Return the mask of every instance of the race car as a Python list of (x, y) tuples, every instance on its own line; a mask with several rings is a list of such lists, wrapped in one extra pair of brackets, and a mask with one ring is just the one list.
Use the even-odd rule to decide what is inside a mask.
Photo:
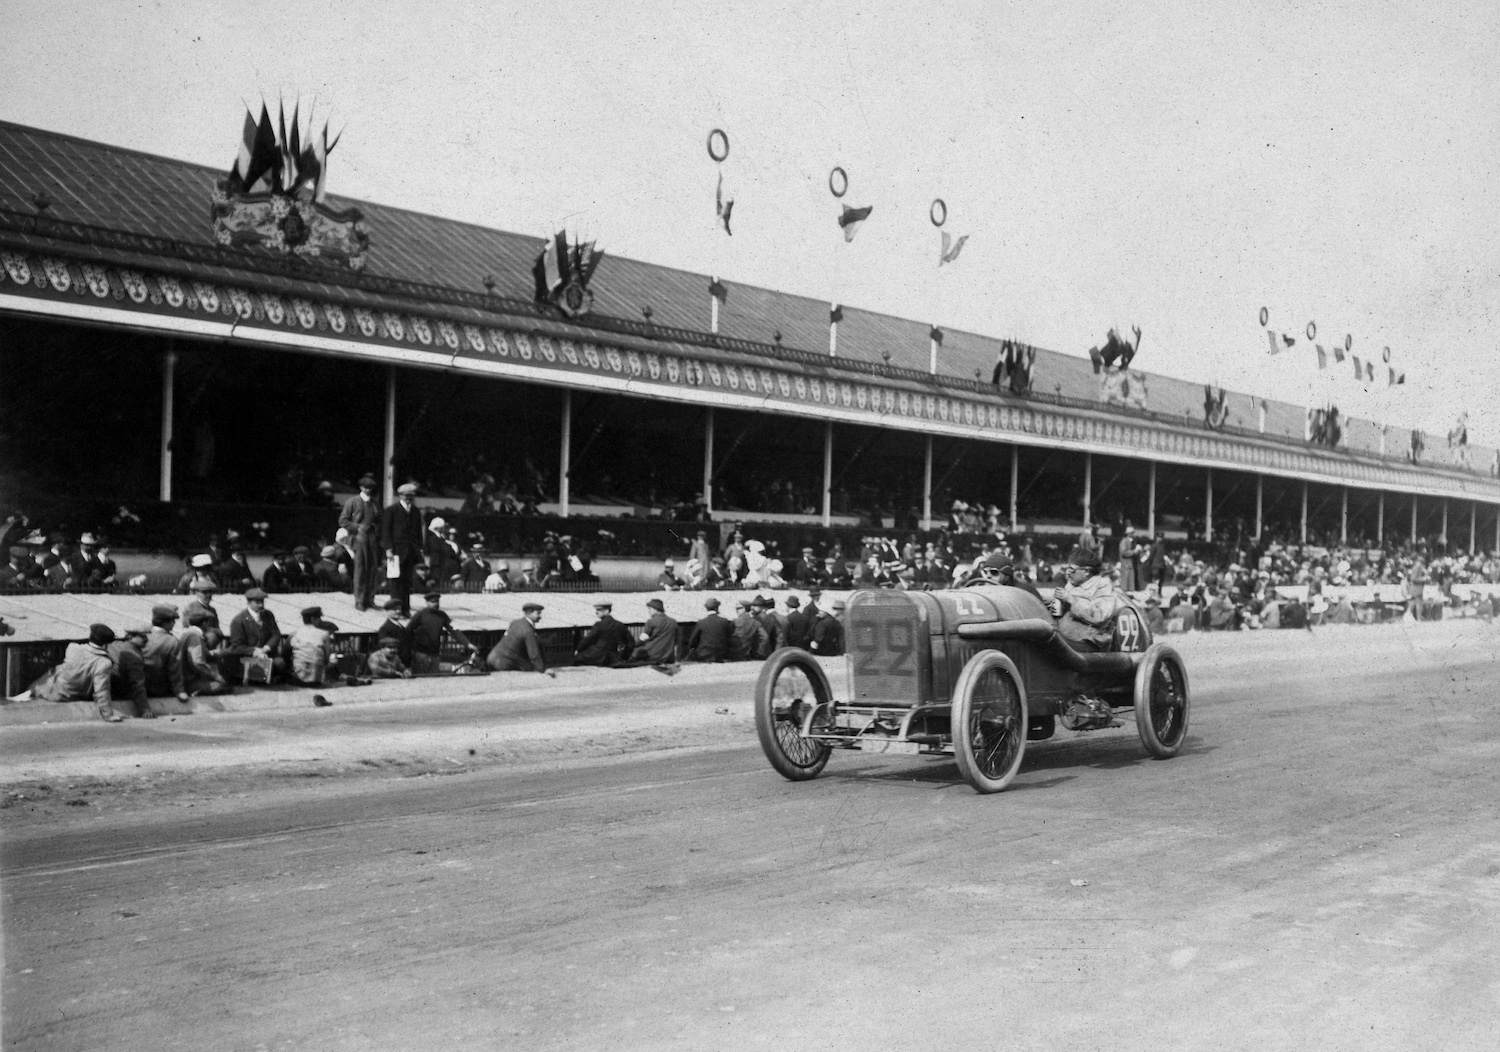
[(980, 581), (974, 585), (939, 592), (859, 591), (850, 598), (845, 616), (847, 695), (836, 699), (825, 670), (809, 652), (788, 646), (768, 656), (756, 683), (755, 714), (758, 737), (771, 766), (795, 782), (814, 778), (822, 771), (834, 749), (953, 756), (963, 778), (979, 793), (996, 793), (1011, 783), (1021, 766), (1027, 742), (1052, 738), (1059, 721), (1071, 731), (1118, 726), (1117, 714), (1132, 708), (1140, 741), (1149, 755), (1163, 760), (1177, 754), (1187, 734), (1190, 711), (1189, 681), (1183, 661), (1173, 646), (1153, 640), (1140, 608), (1121, 594), (1108, 651), (1082, 653), (1060, 635), (1049, 609), (1033, 590)]

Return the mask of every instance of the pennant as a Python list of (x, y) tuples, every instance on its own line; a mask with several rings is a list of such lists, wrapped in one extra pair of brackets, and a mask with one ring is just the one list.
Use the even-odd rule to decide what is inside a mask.
[(852, 208), (844, 204), (838, 222), (843, 232), (846, 243), (852, 242), (858, 228), (869, 216), (873, 210), (873, 206), (867, 206), (860, 208)]
[(1008, 368), (1008, 342), (1002, 345), (992, 372), (991, 382), (993, 386), (999, 387), (1006, 375)]
[(726, 234), (732, 237), (732, 231), (730, 227), (731, 214), (735, 199), (731, 198), (726, 201), (723, 196), (723, 183), (722, 172), (720, 170), (716, 190), (716, 214)]
[(1344, 348), (1342, 346), (1335, 344), (1333, 350), (1335, 362), (1344, 362), (1346, 356)]
[(1455, 427), (1447, 433), (1448, 443), (1450, 448), (1467, 446), (1468, 442), (1467, 431), (1467, 412), (1463, 412), (1460, 416)]
[(1222, 428), (1227, 418), (1227, 391), (1221, 387), (1216, 389), (1211, 385), (1204, 384), (1204, 419), (1207, 426), (1216, 430)]
[(248, 175), (255, 145), (257, 126), (252, 113), (247, 108), (242, 135), (242, 139), (236, 159), (231, 170), (231, 177), (239, 183), (242, 190), (246, 188)]
[(1388, 386), (1404, 385), (1406, 379), (1404, 372), (1398, 374), (1394, 368), (1388, 367), (1389, 375)]
[(1373, 382), (1375, 378), (1375, 370), (1373, 361), (1368, 360), (1365, 362), (1366, 372), (1366, 381)]
[(1315, 345), (1318, 361), (1318, 367), (1321, 371), (1327, 367), (1327, 354), (1324, 348), (1320, 345)]
[(1014, 395), (1025, 396), (1031, 392), (1032, 378), (1031, 374), (1036, 355), (1036, 348), (1028, 346), (1020, 347), (1012, 343), (1009, 350), (1008, 365), (1010, 390)]
[(970, 235), (963, 235), (954, 241), (948, 232), (944, 231), (941, 234), (942, 245), (940, 255), (939, 266), (956, 261), (963, 247)]
[(1358, 356), (1351, 356), (1353, 364), (1354, 375), (1357, 381), (1363, 380), (1364, 376), (1363, 364)]
[(1281, 352), (1282, 348), (1278, 342), (1277, 335), (1269, 330), (1267, 332), (1269, 347), (1269, 353), (1273, 356)]
[(1282, 333), (1281, 338), (1282, 342), (1285, 348), (1290, 348), (1294, 346), (1296, 342), (1295, 339)]
[(843, 320), (843, 312), (841, 304), (833, 304), (830, 308), (829, 316), (830, 324), (837, 324)]
[(290, 163), (289, 168), (292, 174), (287, 184), (287, 191), (292, 193), (304, 178), (301, 167), (300, 126), (299, 114), (300, 102), (294, 106), (290, 138), (287, 143), (288, 155)]
[(325, 182), (327, 157), (332, 148), (327, 141), (327, 126), (326, 122), (319, 137), (310, 147), (312, 154), (311, 160), (314, 167), (313, 183), (314, 189), (314, 199), (321, 202), (325, 195)]
[(263, 101), (262, 113), (257, 126), (249, 163), (244, 178), (247, 193), (269, 192), (275, 186), (281, 162), (274, 127), (266, 105)]

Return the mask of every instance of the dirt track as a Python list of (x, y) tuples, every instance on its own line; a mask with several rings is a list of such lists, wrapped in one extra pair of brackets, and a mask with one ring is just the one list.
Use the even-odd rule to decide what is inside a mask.
[[(1189, 743), (1177, 760), (1147, 761), (1129, 727), (1034, 745), (1012, 790), (982, 798), (958, 782), (952, 762), (837, 754), (822, 779), (793, 786), (770, 772), (749, 732), (746, 670), (717, 670), (525, 699), (475, 715), (470, 701), (433, 702), (425, 744), (397, 705), (195, 718), (186, 744), (178, 721), (126, 747), (103, 727), (13, 728), (0, 735), (8, 769), (30, 768), (4, 820), (4, 1046), (31, 1049), (803, 1048), (808, 1049), (1490, 1049), (1500, 1013), (1500, 820), (1500, 630), (1484, 623), (1454, 623), (1189, 638), (1184, 645), (1196, 697)], [(78, 767), (98, 742), (111, 784), (86, 795)], [(262, 753), (295, 746), (315, 754), (265, 763)], [(494, 749), (448, 753), (481, 734)], [(695, 748), (631, 757), (627, 751), (685, 744)], [(49, 761), (64, 775), (39, 791)], [(621, 741), (612, 728), (635, 725), (636, 741)]]

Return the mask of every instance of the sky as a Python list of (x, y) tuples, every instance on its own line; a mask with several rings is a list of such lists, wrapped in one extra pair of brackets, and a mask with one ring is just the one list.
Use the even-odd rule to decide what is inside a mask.
[[(597, 239), (612, 253), (1083, 355), (1113, 326), (1143, 328), (1139, 368), (1303, 404), (1336, 403), (1345, 414), (1443, 433), (1467, 410), (1471, 442), (1500, 446), (1500, 3), (1458, 2), (949, 3), (735, 3), (724, 0), (580, 0), (567, 4), (329, 2), (289, 8), (205, 2), (30, 4), (0, 0), (0, 56), (14, 86), (0, 101), (1, 118), (228, 169), (247, 101), (297, 99), (346, 132), (329, 165), (332, 192), (543, 237), (560, 227)], [(1348, 365), (1319, 372), (1306, 330), (1311, 321), (1325, 347), (1350, 337), (1355, 355), (1390, 355), (1406, 386), (1356, 383)], [(843, 242), (827, 177), (835, 164), (849, 173), (846, 203), (875, 209), (852, 243)], [(928, 217), (934, 197), (948, 204), (947, 232), (971, 235), (957, 262), (938, 268), (940, 234)], [(718, 175), (735, 201), (732, 238), (716, 227), (713, 196)], [(1298, 343), (1273, 359), (1258, 317)], [(730, 157), (716, 165), (705, 147), (712, 128), (727, 132)]]

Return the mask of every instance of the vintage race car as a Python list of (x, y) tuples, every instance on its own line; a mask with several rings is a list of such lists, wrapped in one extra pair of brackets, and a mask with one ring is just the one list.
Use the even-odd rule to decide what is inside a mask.
[(1059, 721), (1072, 731), (1117, 726), (1116, 713), (1133, 708), (1139, 739), (1151, 757), (1168, 758), (1178, 753), (1188, 730), (1190, 702), (1188, 676), (1178, 652), (1164, 642), (1154, 642), (1141, 610), (1121, 594), (1109, 651), (1082, 654), (1061, 636), (1046, 605), (1031, 592), (1002, 584), (985, 583), (941, 592), (861, 591), (849, 599), (845, 623), (847, 694), (837, 700), (821, 665), (809, 652), (784, 647), (767, 658), (756, 685), (755, 712), (758, 737), (773, 768), (790, 780), (816, 778), (834, 749), (954, 756), (962, 776), (978, 793), (998, 792), (1009, 784), (1021, 766), (1027, 742), (1051, 738)]

